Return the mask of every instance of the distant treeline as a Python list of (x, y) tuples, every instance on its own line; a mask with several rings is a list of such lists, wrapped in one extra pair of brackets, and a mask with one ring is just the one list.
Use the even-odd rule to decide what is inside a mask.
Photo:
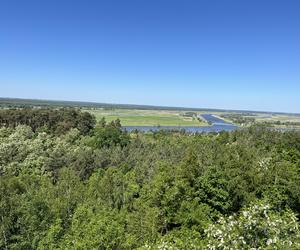
[(182, 116), (187, 117), (193, 117), (197, 116), (197, 113), (195, 112), (186, 112), (182, 114)]
[[(82, 108), (87, 109), (96, 109), (100, 108), (109, 109), (127, 109), (150, 110), (168, 110), (185, 111), (189, 111), (193, 112), (197, 111), (216, 112), (226, 112), (241, 113), (251, 115), (254, 111), (230, 110), (221, 109), (199, 108), (174, 107), (164, 106), (145, 105), (125, 104), (117, 104), (101, 103), (91, 102), (69, 101), (65, 101), (43, 100), (31, 99), (9, 98), (0, 98), (0, 107), (9, 108), (41, 107), (43, 108), (48, 107), (54, 107), (58, 108), (63, 107)], [(255, 111), (255, 113), (278, 114), (284, 114), (279, 112), (265, 112)]]
[(187, 111), (222, 111), (217, 109), (197, 109), (193, 108), (175, 107), (160, 106), (146, 105), (124, 104), (117, 104), (101, 103), (91, 102), (69, 101), (65, 101), (43, 100), (30, 99), (8, 98), (0, 98), (0, 107), (5, 108), (32, 108), (36, 107), (43, 108), (58, 108), (65, 107), (91, 109), (97, 109), (101, 108), (109, 110), (120, 109), (127, 109), (150, 110), (166, 110)]
[[(243, 125), (241, 124), (247, 125), (251, 125), (255, 123), (255, 118), (251, 117), (244, 117), (243, 115), (239, 114), (224, 114), (220, 116), (223, 118), (228, 119), (232, 121), (233, 123)], [(253, 116), (252, 114), (251, 116)]]
[(26, 125), (31, 127), (33, 131), (43, 131), (56, 134), (62, 134), (68, 131), (72, 128), (77, 128), (81, 134), (85, 135), (89, 133), (91, 129), (95, 126), (96, 120), (94, 116), (87, 112), (83, 112), (79, 110), (69, 108), (55, 109), (36, 109), (27, 108), (23, 109), (0, 109), (0, 127), (9, 127), (14, 128), (20, 125)]
[(286, 121), (282, 121), (276, 120), (278, 121), (266, 121), (262, 122), (263, 124), (268, 125), (278, 125), (293, 126), (300, 126), (300, 122)]

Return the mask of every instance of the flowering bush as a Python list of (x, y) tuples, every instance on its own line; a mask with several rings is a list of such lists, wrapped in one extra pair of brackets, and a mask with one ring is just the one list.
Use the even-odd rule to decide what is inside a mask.
[(209, 226), (210, 227), (206, 230), (207, 242), (207, 249), (211, 250), (224, 249), (300, 249), (300, 234), (299, 227), (296, 216), (292, 211), (288, 210), (281, 212), (276, 211), (268, 204), (264, 202), (259, 202), (242, 211), (239, 215), (231, 216), (227, 218), (221, 218), (218, 224)]

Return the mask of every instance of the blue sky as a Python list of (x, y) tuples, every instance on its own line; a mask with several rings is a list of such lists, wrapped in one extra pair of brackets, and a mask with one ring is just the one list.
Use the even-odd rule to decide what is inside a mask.
[(300, 112), (300, 1), (286, 0), (251, 0), (246, 1), (236, 0), (139, 0), (81, 1), (71, 0), (31, 1), (1, 0), (0, 5), (0, 96), (5, 97), (37, 98), (42, 99), (92, 101), (98, 102), (144, 104), (192, 107)]

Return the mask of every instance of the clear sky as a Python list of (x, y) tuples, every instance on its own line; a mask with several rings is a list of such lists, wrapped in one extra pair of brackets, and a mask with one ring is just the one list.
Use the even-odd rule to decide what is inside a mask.
[(300, 112), (300, 0), (293, 0), (193, 0), (108, 0), (104, 1), (82, 0), (37, 0), (0, 0), (0, 97), (12, 97), (121, 103), (212, 108)]

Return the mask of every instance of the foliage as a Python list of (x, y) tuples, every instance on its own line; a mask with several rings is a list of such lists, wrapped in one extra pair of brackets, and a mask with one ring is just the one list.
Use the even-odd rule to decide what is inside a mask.
[(279, 212), (274, 210), (268, 203), (262, 202), (257, 202), (241, 212), (239, 216), (234, 215), (227, 218), (221, 218), (217, 224), (209, 226), (209, 227), (206, 231), (208, 244), (207, 248), (211, 250), (214, 249), (300, 249), (300, 233), (299, 226), (296, 215), (290, 210), (286, 210)]
[(77, 128), (82, 135), (87, 135), (94, 126), (96, 121), (94, 116), (87, 112), (82, 112), (79, 110), (65, 108), (63, 109), (38, 109), (27, 108), (23, 109), (0, 109), (0, 126), (11, 127), (15, 128), (19, 125), (26, 125), (31, 127), (33, 131), (44, 131), (57, 134), (62, 134), (68, 131), (72, 128)]
[(47, 129), (43, 131), (24, 125), (0, 128), (0, 249), (252, 249), (299, 249), (298, 215), (300, 211), (300, 133), (295, 131), (285, 132), (272, 131), (263, 127), (253, 127), (228, 133), (191, 135), (183, 133), (162, 132), (129, 134), (122, 129), (118, 120), (108, 124), (103, 120), (86, 134), (76, 127), (62, 133), (53, 133)]
[(96, 148), (108, 147), (118, 145), (122, 147), (126, 146), (129, 142), (129, 138), (128, 134), (124, 131), (123, 131), (121, 127), (120, 120), (113, 121), (108, 124), (106, 124), (105, 120), (101, 120), (98, 126), (94, 129), (93, 134), (94, 135), (91, 139), (89, 144), (93, 147)]

